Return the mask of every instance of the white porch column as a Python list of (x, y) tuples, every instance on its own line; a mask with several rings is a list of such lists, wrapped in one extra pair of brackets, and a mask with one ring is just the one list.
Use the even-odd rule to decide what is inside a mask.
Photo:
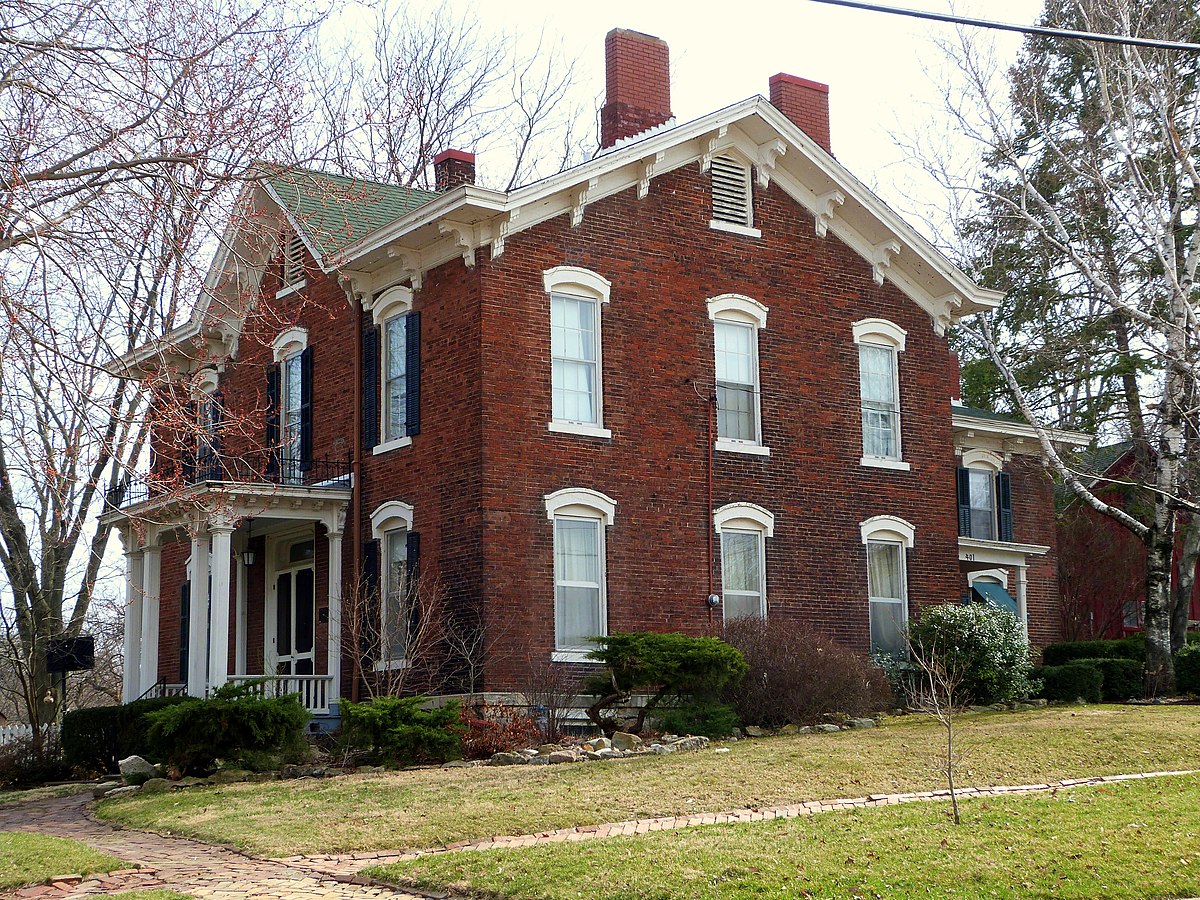
[(212, 556), (209, 643), (208, 687), (214, 690), (224, 685), (228, 678), (230, 603), (231, 543), (232, 526), (225, 523), (217, 523), (210, 526)]
[(143, 572), (141, 581), (143, 604), (141, 622), (140, 686), (139, 695), (149, 691), (158, 681), (160, 603), (161, 579), (161, 546), (152, 537), (142, 552)]
[(192, 573), (190, 591), (187, 694), (194, 697), (204, 697), (206, 693), (209, 610), (209, 562), (210, 536), (206, 530), (200, 528), (192, 539), (191, 560)]
[(343, 532), (330, 530), (327, 535), (328, 545), (328, 638), (327, 659), (328, 673), (331, 677), (330, 691), (328, 699), (330, 704), (339, 703), (341, 696), (341, 637), (343, 569), (342, 550)]
[(1016, 567), (1017, 592), (1016, 597), (1018, 612), (1018, 618), (1021, 623), (1027, 640), (1029, 629), (1027, 599), (1027, 568), (1024, 564)]
[(144, 573), (143, 551), (132, 547), (136, 537), (122, 534), (122, 539), (126, 546), (125, 557), (126, 596), (124, 622), (122, 702), (127, 703), (137, 699), (141, 693), (141, 667), (142, 623), (144, 603), (143, 577)]
[(245, 675), (247, 666), (248, 590), (247, 580), (248, 576), (248, 569), (244, 562), (244, 552), (246, 548), (247, 538), (243, 536), (236, 549), (235, 622), (235, 652), (234, 675)]

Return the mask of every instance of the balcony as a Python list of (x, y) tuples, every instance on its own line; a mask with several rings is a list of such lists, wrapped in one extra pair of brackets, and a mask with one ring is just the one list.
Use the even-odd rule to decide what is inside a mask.
[(106, 498), (106, 513), (125, 510), (155, 501), (164, 501), (197, 493), (208, 487), (220, 486), (224, 487), (293, 488), (340, 491), (348, 491), (351, 486), (351, 462), (349, 458), (322, 458), (313, 460), (303, 468), (298, 460), (281, 458), (277, 452), (256, 451), (240, 455), (206, 453), (194, 464), (185, 464), (172, 473), (155, 472), (133, 476), (127, 485), (120, 485), (108, 491)]

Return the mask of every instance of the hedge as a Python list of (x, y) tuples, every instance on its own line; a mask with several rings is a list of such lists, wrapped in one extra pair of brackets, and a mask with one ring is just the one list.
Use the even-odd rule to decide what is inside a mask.
[(1143, 661), (1145, 656), (1144, 635), (1138, 633), (1121, 639), (1062, 642), (1047, 645), (1043, 650), (1043, 664), (1047, 666), (1060, 666), (1066, 663), (1086, 659), (1125, 659)]
[(1082, 661), (1098, 669), (1102, 675), (1102, 700), (1119, 702), (1143, 696), (1144, 692), (1144, 665), (1142, 661), (1122, 658), (1092, 659)]
[(68, 711), (63, 716), (61, 739), (64, 760), (71, 769), (116, 773), (120, 759), (136, 753), (145, 757), (153, 755), (147, 735), (149, 726), (148, 714), (185, 701), (187, 697), (174, 696), (138, 700), (124, 705), (86, 708)]
[(1175, 657), (1175, 675), (1177, 692), (1182, 694), (1200, 695), (1200, 647), (1190, 648), (1185, 648)]
[(1043, 685), (1040, 696), (1050, 700), (1071, 702), (1081, 698), (1087, 702), (1098, 703), (1102, 698), (1103, 675), (1099, 668), (1090, 662), (1075, 661), (1058, 666), (1043, 666), (1035, 668), (1031, 674), (1034, 679), (1042, 679)]

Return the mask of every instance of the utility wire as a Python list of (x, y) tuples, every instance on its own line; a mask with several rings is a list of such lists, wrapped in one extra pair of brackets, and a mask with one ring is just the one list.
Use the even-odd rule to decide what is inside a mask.
[(814, 2), (874, 12), (878, 12), (931, 20), (960, 25), (965, 25), (1026, 34), (1159, 49), (1200, 52), (1200, 44), (1111, 34), (1078, 31), (1032, 25), (1026, 26), (989, 20), (918, 10), (890, 7), (858, 0), (810, 0)]

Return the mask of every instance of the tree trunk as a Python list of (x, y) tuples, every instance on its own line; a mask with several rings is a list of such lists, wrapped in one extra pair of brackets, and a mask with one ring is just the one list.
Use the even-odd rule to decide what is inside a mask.
[(1195, 576), (1197, 563), (1200, 558), (1200, 515), (1193, 514), (1183, 520), (1181, 527), (1183, 538), (1178, 575), (1174, 592), (1171, 625), (1171, 648), (1173, 654), (1177, 654), (1185, 644), (1192, 596), (1194, 591)]
[(1165, 526), (1152, 528), (1147, 556), (1147, 571), (1145, 623), (1145, 654), (1144, 691), (1147, 698), (1172, 694), (1174, 687), (1174, 674), (1171, 650), (1171, 618), (1172, 596), (1170, 578), (1173, 549), (1173, 530), (1168, 516)]

